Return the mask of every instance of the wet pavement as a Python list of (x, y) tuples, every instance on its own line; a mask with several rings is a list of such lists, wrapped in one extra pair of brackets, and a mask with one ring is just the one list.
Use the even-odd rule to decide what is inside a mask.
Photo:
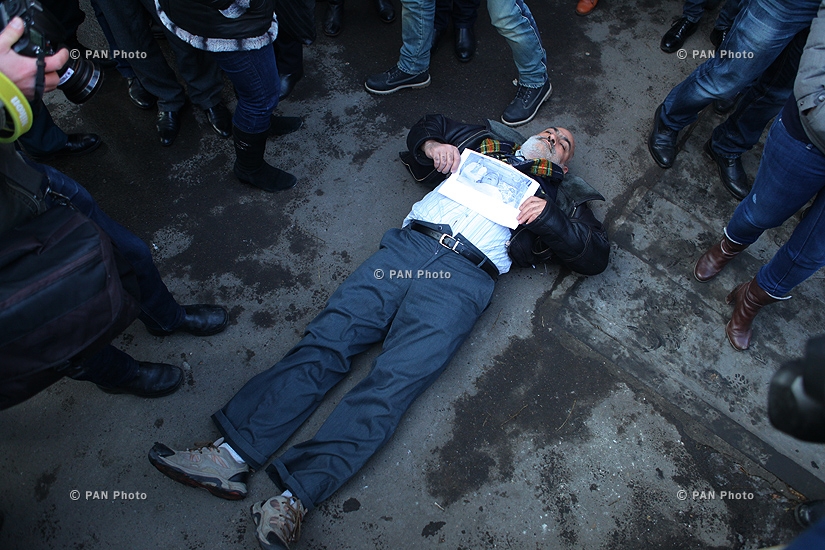
[[(731, 311), (723, 299), (736, 284), (751, 278), (791, 232), (795, 220), (765, 235), (712, 283), (698, 284), (690, 274), (696, 258), (715, 241), (736, 206), (700, 149), (721, 117), (708, 109), (686, 133), (674, 168), (664, 171), (654, 164), (645, 146), (653, 112), (669, 90), (701, 62), (692, 53), (710, 50), (711, 13), (687, 44), (687, 60), (662, 53), (657, 45), (682, 3), (645, 1), (626, 4), (603, 1), (590, 17), (575, 17), (574, 2), (531, 2), (549, 55), (553, 95), (534, 120), (519, 129), (525, 136), (551, 125), (569, 127), (578, 140), (571, 171), (594, 185), (608, 199), (592, 207), (606, 222), (612, 243), (611, 265), (601, 276), (582, 277), (553, 265), (514, 271), (501, 278), (492, 303), (444, 374), (412, 407), (393, 438), (351, 481), (306, 518), (298, 549), (762, 548), (789, 542), (799, 533), (790, 511), (801, 499), (825, 498), (822, 447), (799, 442), (771, 428), (766, 416), (767, 384), (782, 361), (801, 356), (806, 339), (823, 331), (823, 288), (821, 272), (797, 288), (793, 300), (768, 307), (756, 319), (752, 349), (736, 353), (726, 341), (723, 327)], [(66, 131), (99, 132), (106, 144), (88, 156), (51, 162), (86, 186), (107, 212), (152, 245), (163, 279), (181, 303), (213, 302), (227, 305), (233, 319), (226, 332), (212, 337), (153, 337), (137, 322), (114, 343), (138, 359), (173, 363), (186, 369), (186, 383), (175, 395), (155, 400), (105, 394), (90, 384), (65, 380), (23, 404), (0, 413), (2, 548), (256, 548), (249, 506), (277, 491), (266, 475), (253, 475), (246, 501), (227, 502), (165, 478), (145, 457), (155, 440), (180, 449), (218, 436), (209, 419), (250, 377), (272, 365), (298, 341), (304, 328), (347, 275), (375, 250), (384, 230), (400, 225), (410, 206), (427, 191), (412, 180), (397, 157), (409, 127), (424, 113), (439, 112), (467, 122), (496, 119), (515, 93), (513, 59), (482, 8), (476, 27), (480, 44), (474, 61), (461, 65), (453, 55), (450, 35), (432, 59), (430, 87), (381, 97), (366, 94), (362, 79), (396, 63), (401, 24), (381, 25), (370, 2), (346, 4), (344, 31), (335, 39), (322, 36), (305, 50), (306, 76), (277, 111), (306, 118), (303, 130), (269, 142), (267, 159), (298, 176), (298, 187), (272, 195), (241, 184), (231, 175), (233, 145), (212, 133), (202, 112), (191, 107), (184, 114), (182, 133), (171, 148), (158, 145), (153, 112), (136, 110), (128, 100), (125, 81), (111, 70), (100, 93), (84, 106), (69, 105), (58, 92), (49, 98), (54, 117)], [(379, 346), (357, 359), (353, 370), (288, 444), (309, 438), (342, 395), (366, 373)], [(745, 168), (754, 177), (762, 146), (744, 156)], [(81, 36), (95, 48), (103, 45), (88, 21)], [(234, 107), (229, 86), (224, 97)]]

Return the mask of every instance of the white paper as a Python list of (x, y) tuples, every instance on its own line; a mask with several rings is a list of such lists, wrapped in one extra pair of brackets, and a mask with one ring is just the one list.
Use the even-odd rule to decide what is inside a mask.
[(440, 193), (473, 210), (493, 222), (514, 229), (518, 226), (517, 218), (520, 205), (528, 198), (534, 195), (539, 186), (538, 182), (505, 163), (466, 148), (462, 154), (458, 170), (447, 178), (438, 189)]

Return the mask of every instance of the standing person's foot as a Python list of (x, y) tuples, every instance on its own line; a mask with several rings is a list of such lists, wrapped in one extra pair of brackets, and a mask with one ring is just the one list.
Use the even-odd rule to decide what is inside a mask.
[(729, 29), (723, 29), (714, 27), (709, 36), (711, 42), (717, 50), (718, 50), (725, 38), (727, 34)]
[(731, 157), (725, 157), (717, 153), (713, 148), (712, 138), (705, 143), (703, 149), (706, 155), (715, 162), (719, 170), (719, 175), (722, 182), (727, 191), (734, 197), (740, 201), (745, 198), (750, 191), (751, 186), (741, 160), (741, 156)]
[(596, 6), (599, 0), (579, 0), (576, 7), (576, 11), (577, 15), (584, 16), (590, 14)]
[(677, 146), (678, 131), (675, 131), (666, 126), (662, 120), (661, 115), (664, 105), (660, 105), (655, 112), (653, 128), (648, 140), (648, 148), (655, 162), (661, 167), (667, 169), (672, 167), (677, 151), (676, 144)]
[(695, 32), (698, 27), (698, 23), (692, 22), (684, 17), (680, 17), (664, 35), (661, 41), (660, 48), (667, 53), (673, 53), (682, 47), (687, 38)]
[(260, 545), (265, 550), (279, 549), (284, 547), (289, 548), (289, 544), (296, 542), (300, 539), (302, 520), (307, 511), (298, 498), (279, 495), (260, 503), (253, 505), (250, 510), (256, 529), (256, 535)]
[(183, 370), (176, 366), (161, 363), (139, 362), (137, 372), (134, 378), (117, 386), (105, 386), (98, 384), (99, 388), (109, 394), (131, 394), (139, 397), (154, 398), (168, 395), (176, 391), (184, 380)]
[(204, 111), (211, 128), (222, 138), (229, 138), (232, 134), (232, 114), (224, 104), (220, 102), (218, 104)]
[(342, 30), (343, 8), (344, 10), (343, 0), (338, 0), (336, 3), (328, 2), (327, 8), (322, 25), (322, 29), (325, 35), (332, 37), (337, 36)]
[(167, 336), (177, 332), (185, 332), (195, 336), (210, 336), (221, 332), (227, 327), (229, 320), (229, 315), (227, 310), (221, 306), (209, 304), (194, 304), (182, 306), (184, 310), (183, 316), (179, 325), (172, 330), (165, 330), (157, 326), (152, 326), (146, 323), (146, 328), (149, 333), (155, 336)]
[(149, 452), (148, 459), (160, 472), (174, 480), (189, 486), (203, 488), (218, 497), (231, 500), (240, 500), (247, 496), (247, 479), (250, 471), (247, 464), (236, 461), (228, 450), (219, 446), (209, 445), (194, 449), (176, 451), (157, 441)]
[(473, 27), (463, 28), (457, 27), (454, 29), (455, 39), (455, 52), (459, 61), (464, 62), (468, 62), (473, 58), (476, 48), (476, 40)]
[(547, 100), (552, 93), (552, 86), (548, 78), (542, 86), (535, 88), (528, 87), (519, 84), (515, 97), (504, 111), (501, 118), (502, 122), (509, 126), (517, 126), (528, 122), (534, 118), (543, 102)]
[(388, 24), (394, 22), (396, 16), (393, 4), (392, 4), (391, 0), (375, 0), (376, 4), (376, 8), (381, 21)]
[(278, 116), (272, 115), (270, 117), (270, 127), (268, 133), (269, 137), (274, 137), (286, 135), (302, 128), (304, 120), (300, 117)]
[(156, 125), (160, 141), (162, 146), (171, 146), (179, 133), (180, 128), (181, 110), (176, 111), (159, 111), (157, 116)]
[(794, 517), (798, 525), (804, 529), (806, 529), (819, 521), (825, 517), (825, 500), (814, 500), (810, 501), (804, 502), (794, 507)]
[(157, 103), (157, 98), (151, 94), (145, 89), (137, 78), (128, 78), (127, 80), (129, 97), (133, 104), (139, 108), (145, 110), (151, 109)]
[(279, 100), (282, 100), (290, 95), (298, 81), (302, 79), (304, 75), (303, 70), (297, 72), (280, 75), (280, 83)]
[(365, 87), (368, 92), (381, 95), (390, 94), (406, 88), (423, 88), (429, 86), (431, 80), (428, 70), (418, 74), (411, 74), (403, 71), (396, 66), (385, 72), (370, 76), (365, 83)]

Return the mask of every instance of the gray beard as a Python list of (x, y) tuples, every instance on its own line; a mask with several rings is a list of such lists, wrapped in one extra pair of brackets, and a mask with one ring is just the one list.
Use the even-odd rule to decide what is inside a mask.
[(536, 159), (546, 159), (557, 164), (558, 157), (555, 146), (551, 145), (545, 140), (541, 139), (536, 136), (530, 136), (521, 147), (522, 154), (525, 158)]

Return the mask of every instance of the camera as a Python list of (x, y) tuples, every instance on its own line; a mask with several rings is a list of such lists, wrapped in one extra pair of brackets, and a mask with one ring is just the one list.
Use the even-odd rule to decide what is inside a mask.
[[(35, 0), (3, 0), (0, 4), (0, 28), (5, 28), (15, 16), (21, 17), (25, 25), (24, 33), (14, 45), (13, 50), (21, 55), (31, 57), (50, 56), (60, 49), (59, 39), (65, 32), (61, 24)], [(75, 60), (71, 58), (58, 72), (60, 79), (58, 88), (62, 90), (68, 100), (76, 104), (86, 102), (102, 86), (103, 76), (99, 67), (89, 60), (79, 58)]]

